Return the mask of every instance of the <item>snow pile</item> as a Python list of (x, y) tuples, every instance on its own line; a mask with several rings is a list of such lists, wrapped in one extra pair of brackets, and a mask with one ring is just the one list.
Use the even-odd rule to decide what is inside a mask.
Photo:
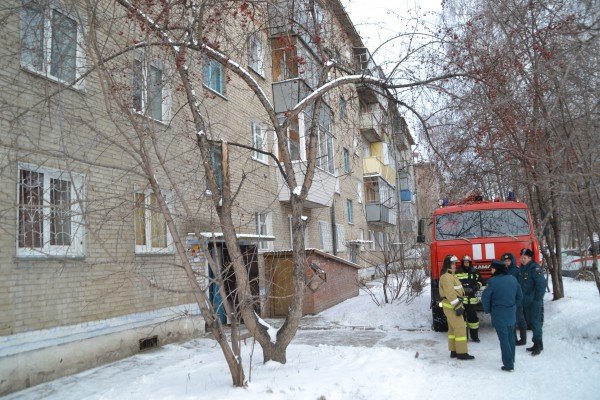
[[(243, 357), (247, 378), (251, 379), (247, 388), (233, 388), (226, 364), (215, 341), (200, 339), (177, 345), (170, 345), (82, 373), (45, 384), (11, 395), (7, 399), (54, 399), (58, 400), (103, 399), (229, 399), (233, 400), (344, 399), (425, 399), (474, 397), (484, 399), (597, 399), (600, 392), (600, 298), (593, 282), (579, 282), (566, 278), (565, 283), (566, 298), (554, 303), (548, 293), (545, 300), (544, 349), (541, 355), (533, 358), (522, 346), (517, 348), (515, 371), (511, 373), (500, 371), (501, 362), (498, 340), (487, 315), (482, 318), (480, 337), (482, 343), (469, 343), (469, 352), (477, 357), (471, 361), (460, 361), (449, 358), (445, 334), (429, 331), (430, 319), (428, 293), (409, 304), (402, 303), (377, 307), (366, 292), (316, 316), (305, 318), (303, 327), (288, 349), (286, 365), (270, 362), (263, 364), (260, 347), (248, 340), (243, 347)], [(318, 322), (319, 326), (311, 330), (305, 321)], [(531, 331), (528, 336), (531, 345)]]

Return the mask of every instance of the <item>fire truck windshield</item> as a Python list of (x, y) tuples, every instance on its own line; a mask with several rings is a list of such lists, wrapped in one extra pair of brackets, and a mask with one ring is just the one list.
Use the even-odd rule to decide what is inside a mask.
[(482, 237), (493, 237), (530, 235), (530, 227), (527, 213), (525, 209), (501, 209), (499, 210), (486, 210), (447, 214), (437, 216), (435, 229), (436, 235), (436, 240), (445, 240), (460, 239)]

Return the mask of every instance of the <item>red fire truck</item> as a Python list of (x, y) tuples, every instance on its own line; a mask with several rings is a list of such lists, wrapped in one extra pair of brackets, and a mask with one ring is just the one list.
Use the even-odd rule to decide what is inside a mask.
[(530, 212), (526, 204), (515, 201), (483, 201), (479, 196), (456, 204), (441, 206), (434, 211), (432, 225), (432, 236), (430, 248), (431, 266), (431, 306), (433, 321), (433, 330), (438, 331), (447, 331), (447, 323), (442, 310), (438, 305), (439, 301), (438, 284), (443, 263), (444, 257), (450, 254), (455, 255), (460, 259), (467, 254), (472, 258), (474, 266), (479, 272), (484, 282), (491, 276), (490, 264), (493, 259), (499, 259), (503, 253), (509, 252), (515, 255), (518, 263), (520, 249), (525, 248), (532, 248), (536, 261), (540, 262), (539, 244), (535, 236)]

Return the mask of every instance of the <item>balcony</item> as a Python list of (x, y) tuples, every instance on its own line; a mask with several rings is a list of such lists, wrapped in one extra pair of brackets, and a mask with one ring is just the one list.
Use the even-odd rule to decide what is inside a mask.
[(390, 166), (385, 165), (378, 157), (368, 157), (363, 159), (363, 172), (364, 176), (379, 176), (385, 180), (389, 184), (395, 187), (396, 179), (396, 173), (394, 169)]
[(309, 95), (312, 91), (308, 84), (300, 78), (293, 78), (288, 80), (277, 82), (272, 84), (275, 113), (280, 113), (288, 111), (294, 108), (298, 103)]
[(362, 134), (370, 143), (377, 142), (382, 142), (384, 135), (382, 121), (382, 114), (375, 112), (361, 112), (360, 117), (360, 130)]
[(383, 204), (377, 203), (370, 203), (365, 205), (366, 217), (368, 223), (382, 223), (392, 225), (396, 225), (397, 219), (397, 211), (393, 208), (389, 208)]
[[(337, 180), (335, 176), (316, 167), (312, 185), (310, 189), (304, 205), (305, 208), (315, 208), (328, 207), (332, 205)], [(280, 202), (290, 202), (291, 195), (289, 190), (281, 175), (278, 171), (277, 175), (278, 179), (278, 197)], [(297, 185), (301, 185), (304, 179), (306, 167), (306, 162), (302, 161), (295, 161), (293, 164)]]

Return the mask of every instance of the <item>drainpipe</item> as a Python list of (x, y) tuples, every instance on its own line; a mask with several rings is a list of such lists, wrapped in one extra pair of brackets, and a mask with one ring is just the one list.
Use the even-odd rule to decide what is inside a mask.
[(332, 247), (333, 255), (337, 255), (337, 231), (336, 227), (335, 208), (335, 199), (333, 199), (331, 209), (331, 215), (332, 235)]

